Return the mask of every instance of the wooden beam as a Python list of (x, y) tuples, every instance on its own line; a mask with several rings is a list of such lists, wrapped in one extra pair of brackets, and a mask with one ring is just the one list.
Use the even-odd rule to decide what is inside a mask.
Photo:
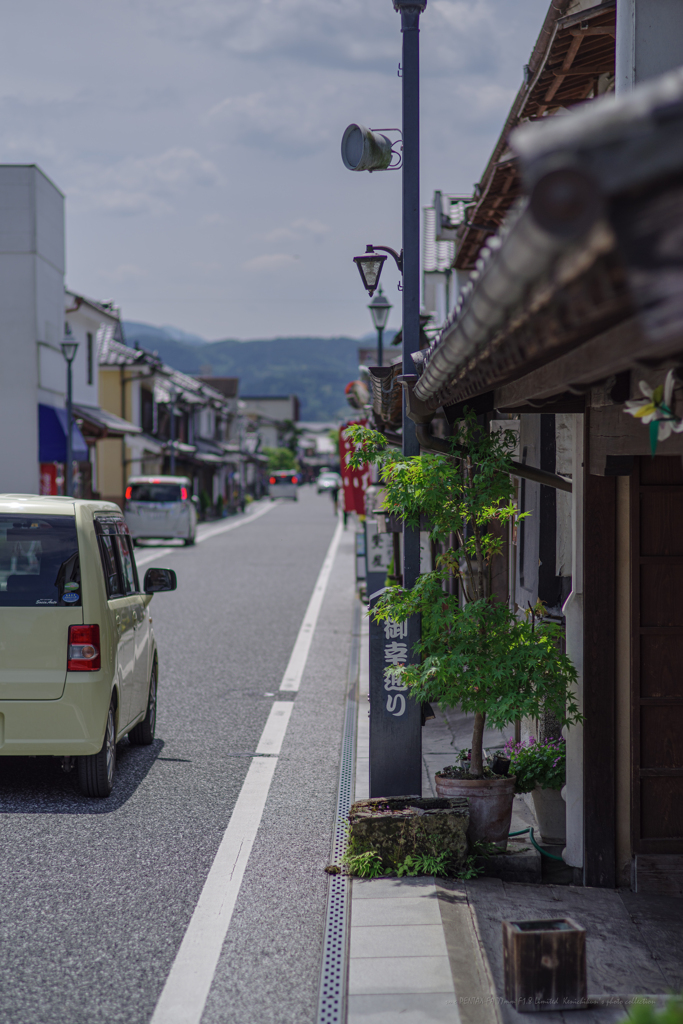
[(585, 720), (583, 727), (584, 819), (584, 885), (613, 888), (616, 884), (616, 524), (616, 478), (598, 477), (589, 474), (591, 409), (586, 416), (584, 463), (584, 604), (583, 699)]
[[(494, 407), (501, 409), (554, 396), (567, 391), (570, 386), (593, 384), (611, 375), (633, 368), (640, 359), (658, 357), (665, 358), (673, 354), (669, 347), (661, 351), (654, 350), (644, 335), (635, 316), (620, 323), (596, 336), (565, 355), (510, 383), (494, 389)], [(683, 349), (683, 338), (679, 344)]]
[(582, 37), (587, 36), (600, 36), (609, 35), (614, 37), (616, 34), (616, 30), (615, 26), (597, 26), (583, 29), (571, 29), (569, 35), (576, 36)]
[[(566, 70), (562, 69), (551, 72), (561, 79), (568, 76), (592, 76), (605, 74), (614, 72), (614, 62), (609, 64), (597, 65), (590, 65), (575, 67)], [(546, 94), (546, 100), (549, 98)]]
[(544, 98), (545, 102), (550, 102), (559, 88), (563, 80), (564, 75), (568, 72), (579, 49), (581, 44), (581, 37), (572, 38), (572, 39), (560, 71), (554, 73), (563, 76), (556, 79), (549, 88)]

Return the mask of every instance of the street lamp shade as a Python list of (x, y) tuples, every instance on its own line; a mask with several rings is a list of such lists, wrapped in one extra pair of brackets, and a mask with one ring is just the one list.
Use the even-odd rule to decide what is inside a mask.
[(63, 341), (61, 344), (61, 350), (66, 360), (69, 364), (74, 360), (78, 347), (78, 342), (72, 341)]
[(346, 128), (342, 139), (341, 148), (342, 160), (346, 168), (355, 171), (371, 171), (388, 169), (393, 157), (391, 139), (380, 132), (371, 130), (362, 125), (352, 124)]
[(380, 285), (378, 292), (371, 301), (368, 306), (372, 317), (373, 324), (377, 330), (383, 330), (388, 320), (389, 312), (393, 307), (384, 294)]
[(354, 257), (353, 260), (357, 266), (364, 286), (371, 297), (372, 297), (378, 286), (384, 262), (385, 262), (388, 256), (373, 251), (372, 246), (368, 246), (365, 255)]

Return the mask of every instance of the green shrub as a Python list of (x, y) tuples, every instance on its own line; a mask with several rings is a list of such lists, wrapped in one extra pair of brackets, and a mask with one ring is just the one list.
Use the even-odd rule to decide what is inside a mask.
[(511, 760), (509, 774), (516, 777), (516, 792), (521, 793), (529, 792), (536, 787), (560, 790), (566, 781), (566, 744), (562, 738), (538, 742), (532, 736), (528, 742), (516, 744), (511, 740), (506, 744), (504, 750)]
[(298, 470), (298, 464), (295, 455), (289, 448), (283, 447), (274, 448), (272, 447), (264, 447), (263, 452), (268, 458), (268, 471), (272, 472), (280, 470), (290, 470), (294, 471)]
[(675, 995), (669, 999), (664, 1009), (659, 1010), (651, 1003), (647, 1002), (637, 1003), (632, 1006), (622, 1024), (683, 1024), (683, 995)]

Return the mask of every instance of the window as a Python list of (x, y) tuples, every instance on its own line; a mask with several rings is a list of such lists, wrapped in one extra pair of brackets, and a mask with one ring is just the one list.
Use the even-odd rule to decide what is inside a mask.
[(65, 607), (81, 604), (79, 555), (75, 519), (69, 516), (4, 515), (0, 516), (0, 606), (20, 607), (39, 606), (58, 606)]
[(87, 383), (92, 386), (94, 379), (94, 353), (93, 334), (89, 332), (86, 334), (87, 340)]
[(141, 425), (144, 432), (150, 434), (154, 434), (154, 400), (153, 393), (145, 387), (141, 387), (140, 391), (141, 411)]
[(132, 594), (138, 592), (137, 577), (133, 556), (131, 549), (130, 539), (128, 536), (119, 534), (116, 538), (117, 548), (120, 560), (125, 594)]
[(123, 589), (119, 574), (118, 566), (114, 550), (113, 537), (105, 535), (99, 537), (100, 546), (103, 568), (107, 589), (108, 598), (123, 597)]
[(148, 483), (142, 484), (132, 484), (130, 488), (131, 493), (128, 500), (140, 502), (169, 503), (181, 501), (181, 489), (179, 485), (174, 484)]

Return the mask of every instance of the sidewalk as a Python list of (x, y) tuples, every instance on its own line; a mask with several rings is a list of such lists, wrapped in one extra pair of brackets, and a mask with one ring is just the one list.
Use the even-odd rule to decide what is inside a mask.
[[(567, 885), (509, 883), (496, 878), (481, 878), (471, 882), (426, 878), (353, 880), (352, 889), (347, 1012), (347, 1024), (496, 1024), (616, 1024), (626, 1017), (629, 1002), (635, 994), (653, 994), (661, 1004), (664, 993), (683, 989), (683, 900)], [(501, 921), (568, 917), (586, 927), (589, 1007), (584, 1011), (520, 1014), (504, 1002)], [(433, 772), (447, 764), (469, 736), (465, 715), (437, 713), (437, 718), (423, 729), (423, 795), (434, 795)], [(364, 616), (361, 625), (360, 687), (355, 784), (355, 800), (368, 797), (368, 621)], [(522, 800), (515, 798), (512, 831), (534, 823), (532, 813)], [(508, 737), (488, 729), (484, 745), (496, 746)]]

